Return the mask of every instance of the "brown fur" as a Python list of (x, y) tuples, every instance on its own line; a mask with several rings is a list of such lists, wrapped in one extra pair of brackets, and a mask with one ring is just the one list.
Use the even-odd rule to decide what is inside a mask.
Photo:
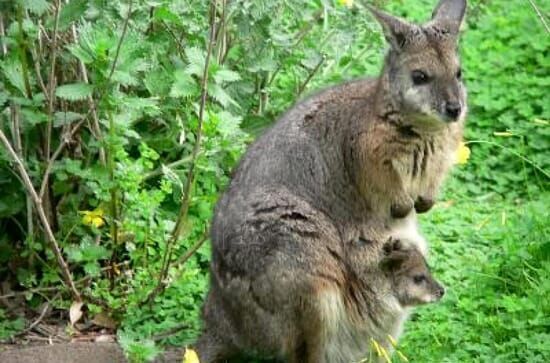
[[(398, 270), (392, 275), (379, 266), (385, 258), (384, 243), (391, 235), (404, 239), (406, 251), (415, 251), (414, 271), (426, 265), (418, 262), (425, 250), (416, 226), (413, 205), (421, 212), (429, 209), (461, 137), (465, 108), (465, 90), (457, 76), (456, 40), (465, 5), (464, 0), (441, 0), (430, 23), (420, 27), (374, 10), (392, 46), (379, 79), (354, 81), (328, 89), (297, 104), (251, 146), (242, 159), (227, 190), (217, 204), (212, 227), (211, 286), (203, 309), (204, 331), (196, 344), (202, 363), (218, 362), (240, 353), (277, 357), (293, 362), (346, 363), (369, 352), (369, 339), (385, 340), (388, 333), (398, 338), (408, 310), (399, 288), (395, 289)], [(421, 85), (412, 84), (411, 73), (419, 69), (429, 73), (431, 82)], [(460, 105), (460, 112), (450, 113), (450, 105), (455, 110)]]

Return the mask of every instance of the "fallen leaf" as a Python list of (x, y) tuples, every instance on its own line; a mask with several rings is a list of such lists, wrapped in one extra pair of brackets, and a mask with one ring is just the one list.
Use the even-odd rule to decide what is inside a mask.
[(69, 310), (69, 312), (70, 322), (72, 326), (81, 318), (83, 314), (82, 309), (84, 303), (80, 301), (74, 301)]

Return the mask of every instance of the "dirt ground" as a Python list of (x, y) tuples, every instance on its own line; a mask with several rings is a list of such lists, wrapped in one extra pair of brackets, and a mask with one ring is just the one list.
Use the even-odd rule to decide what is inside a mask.
[[(115, 343), (66, 343), (47, 345), (37, 345), (28, 347), (0, 345), (0, 362), (3, 363), (127, 363), (120, 347)], [(183, 352), (179, 350), (167, 351), (163, 356), (156, 359), (154, 363), (181, 363)]]

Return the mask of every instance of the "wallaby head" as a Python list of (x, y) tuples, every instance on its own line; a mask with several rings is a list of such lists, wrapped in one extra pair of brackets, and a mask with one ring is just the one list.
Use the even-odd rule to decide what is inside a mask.
[(459, 30), (465, 14), (466, 0), (440, 0), (433, 13), (431, 21), (422, 25), (413, 24), (375, 9), (371, 9), (376, 18), (382, 26), (386, 38), (390, 45), (390, 49), (386, 59), (382, 77), (384, 96), (392, 109), (400, 114), (402, 123), (420, 128), (431, 129), (441, 128), (446, 124), (463, 120), (466, 109), (466, 92), (461, 77), (461, 70), (458, 52), (458, 38)]
[(445, 293), (443, 286), (434, 279), (424, 257), (420, 251), (413, 247), (405, 247), (400, 240), (391, 240), (384, 246), (385, 256), (380, 263), (380, 267), (386, 274), (391, 281), (393, 293), (402, 306), (413, 306), (438, 301)]

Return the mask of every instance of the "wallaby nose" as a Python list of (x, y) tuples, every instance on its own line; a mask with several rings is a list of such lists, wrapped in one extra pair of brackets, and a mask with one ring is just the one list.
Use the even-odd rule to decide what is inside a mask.
[(445, 108), (446, 114), (451, 118), (456, 120), (459, 116), (461, 112), (461, 107), (459, 103), (457, 102), (447, 102)]
[(445, 293), (445, 288), (441, 286), (440, 287), (439, 289), (438, 289), (436, 293), (438, 298), (439, 298), (439, 299), (443, 297)]

